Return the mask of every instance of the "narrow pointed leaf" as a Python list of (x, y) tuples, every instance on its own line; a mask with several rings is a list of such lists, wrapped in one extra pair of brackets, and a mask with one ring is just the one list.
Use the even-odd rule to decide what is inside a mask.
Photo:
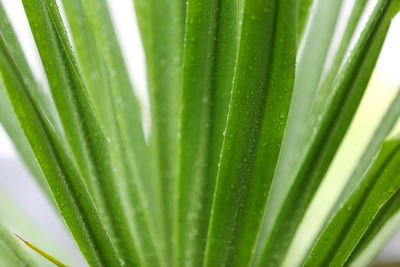
[(137, 253), (139, 248), (134, 244), (133, 229), (130, 223), (131, 218), (124, 208), (123, 198), (119, 192), (121, 187), (121, 181), (114, 176), (112, 163), (106, 139), (94, 114), (92, 106), (78, 68), (55, 1), (51, 0), (24, 0), (23, 3), (40, 56), (46, 72), (52, 94), (69, 144), (77, 164), (95, 200), (101, 216), (120, 257), (127, 264), (135, 264), (139, 261)]
[[(333, 62), (325, 65), (326, 72), (323, 77), (320, 81), (317, 92), (316, 97), (313, 98), (313, 104), (311, 108), (310, 114), (321, 114), (325, 108), (326, 102), (331, 96), (331, 88), (333, 84), (338, 77), (341, 69), (347, 59), (345, 56), (350, 49), (351, 49), (350, 44), (352, 38), (355, 34), (356, 29), (359, 24), (361, 17), (366, 8), (368, 1), (366, 0), (361, 0), (355, 2), (351, 12), (350, 18), (348, 20), (346, 27), (339, 43), (339, 47), (335, 50), (335, 54)], [(314, 115), (314, 122), (318, 120), (318, 115)], [(331, 47), (332, 50), (336, 47)], [(336, 25), (340, 27), (340, 24)]]
[(33, 95), (40, 104), (45, 114), (49, 120), (57, 130), (61, 130), (59, 120), (57, 116), (54, 104), (52, 100), (41, 87), (35, 79), (31, 69), (28, 63), (24, 53), (12, 26), (9, 20), (1, 2), (0, 3), (0, 31), (4, 38), (8, 43), (10, 48), (10, 52), (21, 70), (24, 74), (24, 79), (26, 79), (30, 85), (31, 89)]
[(277, 168), (267, 206), (267, 214), (263, 227), (263, 234), (260, 238), (260, 245), (265, 242), (265, 238), (269, 233), (278, 213), (282, 206), (285, 197), (305, 156), (304, 152), (309, 144), (310, 137), (313, 133), (313, 126), (320, 114), (311, 114), (310, 108), (313, 104), (318, 91), (318, 87), (322, 74), (323, 67), (325, 64), (333, 34), (337, 21), (342, 1), (317, 1), (315, 8), (315, 15), (310, 17), (310, 27), (307, 34), (303, 37), (302, 42), (303, 50), (298, 50), (297, 57), (296, 77), (287, 126)]
[(337, 206), (338, 205), (347, 198), (350, 193), (358, 183), (360, 179), (363, 175), (365, 171), (372, 163), (384, 140), (389, 134), (400, 117), (400, 89), (398, 89), (397, 95), (393, 100), (383, 116), (382, 115), (382, 120), (376, 129), (373, 135), (355, 168), (352, 173), (347, 182), (337, 202)]
[[(400, 194), (398, 190), (395, 195), (390, 198), (379, 211), (375, 217), (357, 245), (351, 253), (350, 257), (346, 261), (347, 264), (351, 265), (357, 261), (363, 254), (367, 253), (369, 254), (367, 258), (370, 261), (376, 256), (383, 247), (381, 241), (377, 242), (377, 238), (384, 234), (386, 236), (385, 240), (388, 241), (388, 238), (393, 236), (398, 228), (398, 222), (394, 225), (389, 225), (389, 229), (385, 229), (385, 228), (389, 221), (399, 214), (400, 206)], [(368, 247), (372, 244), (371, 248)]]
[[(49, 189), (36, 161), (35, 160), (32, 152), (14, 113), (5, 92), (4, 88), (0, 84), (0, 122), (13, 142), (19, 154), (30, 171), (44, 192), (51, 198)], [(24, 54), (1, 2), (0, 3), (0, 32), (13, 48), (10, 52), (24, 73), (24, 77), (29, 83), (35, 97), (41, 104), (48, 118), (53, 124), (54, 126), (58, 126), (59, 122), (56, 118), (54, 103), (52, 103), (50, 98), (44, 93), (35, 80), (28, 64), (25, 58)]]
[(166, 238), (167, 252), (171, 263), (173, 242), (173, 225), (177, 168), (178, 123), (181, 107), (182, 67), (182, 57), (185, 22), (186, 1), (176, 0), (165, 1), (161, 0), (134, 0), (138, 22), (145, 51), (152, 120), (150, 144), (154, 157), (156, 175), (158, 180), (160, 203), (164, 219), (160, 221), (159, 227), (163, 230), (163, 234)]
[(322, 264), (325, 266), (344, 266), (346, 262), (362, 237), (369, 235), (368, 230), (371, 230), (381, 222), (379, 218), (383, 213), (390, 212), (391, 208), (399, 208), (400, 178), (400, 140), (386, 141), (377, 158), (364, 179), (332, 218), (320, 236), (305, 262), (303, 266), (317, 266)]
[(133, 89), (113, 26), (106, 1), (82, 0), (81, 2), (90, 25), (91, 29), (95, 36), (100, 51), (103, 55), (111, 91), (111, 96), (113, 100), (114, 117), (112, 119), (116, 120), (122, 142), (129, 148), (126, 152), (129, 159), (129, 164), (134, 165), (135, 179), (143, 183), (149, 193), (154, 189), (152, 173), (152, 167), (144, 137), (143, 128), (141, 122), (141, 108), (134, 94)]
[(238, 4), (233, 1), (215, 1), (189, 0), (187, 7), (187, 25), (185, 35), (185, 44), (183, 64), (183, 92), (179, 147), (179, 164), (175, 229), (176, 233), (176, 266), (202, 266), (208, 231), (208, 227), (220, 153), (227, 116), (237, 49)]
[[(375, 132), (372, 136), (356, 166), (343, 189), (338, 196), (335, 204), (326, 220), (330, 218), (343, 204), (359, 183), (374, 160), (385, 139), (389, 134), (400, 115), (400, 89), (382, 117), (380, 124), (376, 128)], [(374, 223), (375, 229), (373, 230), (370, 238), (366, 239), (365, 246), (372, 240), (374, 235), (378, 233), (382, 229), (380, 229), (393, 214), (389, 216), (382, 216), (381, 223)], [(376, 246), (377, 250), (380, 246)]]
[(4, 244), (0, 238), (0, 265), (3, 266), (9, 266), (22, 267), (26, 267), (27, 265), (19, 260), (9, 249), (5, 243)]
[[(329, 95), (329, 92), (327, 92), (337, 76), (338, 72), (340, 68), (343, 64), (346, 53), (349, 49), (350, 44), (351, 40), (360, 21), (362, 15), (366, 8), (368, 0), (361, 0), (355, 2), (352, 8), (351, 13), (346, 26), (343, 36), (341, 37), (340, 44), (336, 51), (334, 61), (329, 68), (325, 77), (324, 78), (320, 87), (320, 95), (322, 90), (323, 96)], [(322, 103), (326, 98), (320, 96), (318, 100)]]
[(90, 29), (96, 38), (99, 51), (102, 55), (106, 69), (106, 74), (108, 78), (110, 93), (109, 97), (113, 99), (112, 103), (113, 107), (113, 117), (108, 120), (116, 120), (117, 125), (121, 141), (125, 146), (131, 148), (126, 150), (129, 164), (133, 165), (133, 171), (137, 177), (134, 178), (141, 182), (149, 194), (153, 191), (155, 186), (151, 168), (153, 168), (145, 141), (143, 129), (141, 122), (141, 108), (135, 95), (133, 89), (116, 35), (109, 12), (106, 1), (81, 0), (81, 3), (90, 25)]
[[(17, 259), (18, 264), (20, 264), (20, 266), (32, 267), (36, 267), (38, 266), (28, 253), (22, 249), (22, 248), (14, 238), (11, 232), (10, 233), (4, 224), (0, 222), (0, 241), (2, 245), (6, 246), (8, 251), (10, 251), (13, 256)], [(0, 257), (3, 257), (3, 251), (1, 251)]]
[(14, 61), (3, 37), (0, 34), (0, 72), (3, 83), (25, 135), (40, 166), (54, 197), (62, 215), (82, 252), (88, 262), (92, 266), (119, 266), (118, 257), (103, 227), (96, 209), (85, 184), (63, 145), (44, 115), (37, 103), (30, 93), (30, 89), (23, 79), (23, 75)]
[[(363, 177), (366, 171), (375, 159), (383, 142), (384, 138), (388, 136), (394, 125), (398, 120), (400, 113), (400, 89), (382, 118), (383, 119), (376, 129), (375, 133), (374, 133), (356, 167), (352, 173), (346, 185), (340, 195), (335, 206), (334, 205), (332, 213), (337, 212), (337, 211), (358, 185)], [(353, 262), (358, 260), (358, 258), (375, 239), (377, 236), (381, 235), (382, 229), (390, 219), (391, 219), (399, 212), (400, 198), (398, 197), (392, 197), (379, 212), (374, 219), (371, 225), (355, 248), (347, 262)], [(380, 248), (380, 246), (376, 246), (375, 250)], [(371, 253), (370, 249), (367, 253)], [(372, 256), (367, 258), (372, 259)]]
[(25, 245), (33, 250), (39, 254), (43, 257), (57, 266), (62, 267), (66, 267), (68, 266), (64, 264), (57, 259), (53, 256), (42, 250), (31, 243), (25, 240), (17, 234), (15, 234)]
[(28, 142), (25, 137), (12, 108), (11, 104), (8, 99), (5, 90), (1, 84), (0, 86), (0, 123), (4, 128), (8, 135), (12, 141), (19, 155), (22, 159), (32, 175), (33, 175), (43, 191), (51, 198), (50, 192), (45, 180), (35, 159), (31, 149)]
[(232, 95), (218, 173), (206, 253), (205, 266), (247, 266), (251, 260), (262, 219), (266, 201), (279, 153), (286, 122), (294, 80), (294, 71), (296, 47), (297, 21), (296, 1), (289, 0), (279, 1), (258, 0), (245, 2), (237, 64), (234, 78)]
[(299, 5), (298, 32), (298, 39), (302, 39), (301, 38), (303, 35), (307, 25), (311, 12), (312, 7), (314, 2), (314, 0), (301, 0), (299, 1)]
[[(159, 244), (156, 239), (155, 222), (160, 221), (155, 207), (158, 203), (154, 194), (155, 186), (153, 182), (152, 165), (145, 142), (140, 119), (136, 120), (140, 114), (140, 110), (134, 110), (138, 106), (124, 65), (117, 65), (118, 62), (110, 61), (110, 51), (107, 47), (111, 46), (116, 50), (120, 50), (115, 34), (108, 8), (105, 1), (97, 1), (90, 7), (97, 10), (95, 18), (93, 13), (86, 10), (83, 1), (63, 1), (72, 32), (79, 62), (84, 72), (85, 81), (88, 81), (88, 90), (94, 97), (94, 105), (99, 115), (106, 134), (110, 141), (109, 146), (116, 176), (121, 177), (121, 190), (125, 190), (128, 204), (124, 207), (133, 219), (132, 222), (134, 234), (134, 239), (144, 264), (152, 265), (160, 265)], [(125, 79), (125, 83), (117, 84), (112, 69), (117, 69), (119, 79)], [(102, 17), (102, 29), (98, 24), (98, 17)], [(103, 32), (107, 32), (107, 40), (102, 39)], [(122, 62), (122, 55), (115, 53), (120, 57)], [(81, 14), (78, 20), (76, 14)], [(123, 93), (129, 95), (124, 97)], [(120, 99), (124, 99), (123, 104)]]
[(82, 71), (82, 76), (87, 87), (88, 92), (93, 100), (93, 105), (96, 112), (97, 116), (101, 123), (107, 131), (113, 125), (113, 121), (109, 120), (111, 116), (109, 115), (111, 107), (109, 103), (111, 96), (108, 89), (109, 85), (107, 67), (105, 64), (103, 56), (97, 43), (98, 42), (93, 32), (81, 1), (63, 1), (63, 5), (71, 32), (74, 47), (79, 66)]
[(283, 258), (305, 213), (333, 158), (347, 130), (362, 97), (377, 59), (393, 13), (393, 8), (396, 1), (380, 0), (377, 5), (370, 19), (346, 65), (331, 89), (332, 95), (321, 116), (320, 124), (315, 125), (316, 134), (306, 152), (306, 156), (292, 186), (291, 186), (264, 247), (262, 257), (259, 262), (260, 266), (276, 266)]

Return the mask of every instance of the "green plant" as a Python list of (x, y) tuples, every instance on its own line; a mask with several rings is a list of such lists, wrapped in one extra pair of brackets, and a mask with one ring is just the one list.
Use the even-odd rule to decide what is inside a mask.
[[(333, 37), (338, 25), (338, 17), (343, 1), (279, 0), (133, 0), (145, 52), (151, 110), (151, 128), (149, 138), (144, 137), (141, 106), (133, 90), (105, 0), (62, 0), (67, 22), (63, 21), (55, 0), (22, 0), (50, 88), (51, 96), (37, 83), (0, 2), (0, 121), (11, 137), (25, 162), (50, 200), (54, 202), (89, 266), (231, 266), (365, 266), (381, 248), (376, 241), (385, 232), (395, 230), (385, 227), (398, 213), (400, 206), (400, 136), (388, 137), (400, 114), (400, 91), (392, 101), (359, 162), (326, 218), (317, 235), (306, 247), (297, 261), (291, 261), (290, 247), (310, 205), (330, 167), (362, 99), (392, 19), (400, 8), (399, 0), (379, 0), (361, 34), (355, 32), (368, 0), (355, 1), (338, 47), (334, 46)], [(1, 263), (10, 266), (39, 266), (34, 256), (30, 255), (4, 226), (0, 225)], [(326, 60), (331, 50), (336, 50), (333, 61)], [(66, 32), (64, 23), (69, 23), (70, 35)], [(357, 40), (354, 47), (349, 43), (354, 36)]]

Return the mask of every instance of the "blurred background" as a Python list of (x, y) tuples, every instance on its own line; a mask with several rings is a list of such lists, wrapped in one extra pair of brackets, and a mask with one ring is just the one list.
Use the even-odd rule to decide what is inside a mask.
[[(303, 223), (292, 248), (293, 261), (304, 251), (304, 242), (310, 241), (323, 220), (318, 220), (319, 217), (323, 218), (340, 190), (357, 161), (388, 104), (400, 86), (400, 18), (398, 15), (391, 28), (365, 96), (349, 131), (310, 210)], [(69, 258), (69, 262), (75, 266), (86, 266), (69, 235), (62, 221), (57, 215), (55, 208), (48, 203), (20, 160), (13, 145), (0, 124), (0, 217), (6, 216), (7, 220), (11, 221), (12, 230), (43, 249), (60, 258)], [(142, 102), (145, 116), (144, 123), (149, 122), (149, 111), (146, 87), (146, 77), (143, 51), (134, 15), (132, 0), (121, 0), (115, 1), (109, 0), (110, 5), (116, 28), (135, 89)], [(25, 51), (29, 62), (33, 68), (34, 74), (46, 88), (47, 84), (44, 74), (29, 28), (21, 3), (17, 0), (0, 0), (5, 7)], [(374, 266), (400, 266), (400, 230), (396, 233), (383, 238), (382, 242), (388, 242), (375, 261)], [(346, 0), (341, 14), (343, 23), (355, 0)], [(400, 226), (400, 219), (398, 215), (391, 223), (391, 228)], [(364, 16), (364, 22), (368, 17), (368, 12)], [(368, 10), (374, 6), (373, 0)]]

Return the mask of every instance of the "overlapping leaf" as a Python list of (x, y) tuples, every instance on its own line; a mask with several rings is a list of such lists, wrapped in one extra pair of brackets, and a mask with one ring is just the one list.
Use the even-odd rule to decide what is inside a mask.
[[(36, 179), (36, 180), (41, 187), (51, 199), (47, 185), (43, 176), (35, 160), (28, 143), (18, 122), (16, 117), (13, 112), (12, 107), (7, 98), (4, 88), (0, 84), (0, 122), (12, 140), (19, 154), (30, 171)], [(54, 126), (59, 126), (56, 117), (54, 105), (49, 98), (38, 85), (34, 78), (32, 73), (28, 65), (19, 43), (8, 18), (0, 1), (0, 32), (13, 48), (10, 52), (24, 73), (24, 77), (29, 83), (32, 89), (32, 92), (43, 108), (48, 118), (52, 122)]]
[(1, 258), (0, 263), (8, 261), (10, 263), (11, 261), (14, 265), (13, 266), (35, 267), (39, 266), (37, 264), (26, 251), (22, 248), (13, 235), (6, 227), (1, 221), (0, 224), (0, 256)]
[(298, 226), (303, 218), (304, 214), (325, 174), (354, 115), (365, 89), (378, 56), (391, 19), (396, 8), (397, 1), (384, 1), (379, 1), (348, 62), (331, 88), (331, 96), (328, 103), (325, 103), (325, 109), (321, 116), (320, 123), (315, 126), (316, 134), (306, 152), (306, 156), (287, 195), (265, 244), (263, 254), (258, 264), (265, 266), (274, 266), (280, 262), (285, 254)]
[[(309, 146), (310, 135), (313, 135), (313, 127), (317, 120), (319, 113), (311, 114), (311, 108), (318, 93), (318, 86), (322, 77), (323, 67), (326, 63), (331, 40), (332, 40), (342, 1), (317, 1), (314, 15), (310, 14), (309, 28), (307, 34), (303, 36), (301, 44), (297, 54), (297, 61), (295, 85), (289, 113), (287, 129), (284, 138), (276, 172), (273, 182), (271, 191), (267, 205), (267, 214), (263, 227), (263, 234), (260, 238), (260, 244), (266, 241), (263, 239), (268, 235), (279, 211), (283, 203), (285, 197), (305, 156), (306, 147)], [(300, 3), (300, 9), (304, 3)]]
[[(76, 0), (63, 2), (77, 55), (71, 47), (55, 0), (22, 0), (51, 89), (52, 100), (38, 87), (4, 12), (0, 5), (0, 74), (11, 104), (0, 93), (0, 119), (38, 178), (43, 173), (63, 217), (90, 266), (264, 266), (279, 266), (285, 258), (295, 233), (331, 163), (358, 107), (375, 64), (392, 17), (400, 6), (399, 0), (380, 0), (350, 56), (345, 57), (368, 0), (356, 1), (337, 47), (332, 41), (338, 30), (338, 20), (343, 1), (281, 0), (133, 0), (145, 51), (152, 116), (150, 138), (147, 144), (143, 131), (140, 105), (135, 96), (114, 28), (106, 0)], [(387, 111), (332, 212), (331, 217), (304, 262), (304, 266), (346, 266), (355, 263), (399, 210), (400, 140), (385, 141), (371, 168), (364, 175), (400, 113), (400, 91)], [(4, 254), (6, 264), (30, 266), (16, 247), (10, 246)], [(0, 227), (0, 238), (13, 242)], [(12, 106), (17, 118), (10, 116)], [(51, 102), (56, 103), (57, 117)], [(333, 62), (327, 57), (334, 54)], [(34, 166), (37, 159), (40, 169)]]
[(365, 177), (348, 199), (344, 202), (339, 210), (332, 218), (319, 237), (317, 242), (311, 251), (309, 256), (305, 261), (304, 266), (318, 266), (322, 264), (326, 266), (344, 266), (354, 250), (360, 242), (365, 242), (365, 239), (370, 238), (375, 228), (381, 223), (385, 221), (383, 218), (391, 214), (393, 215), (393, 210), (398, 210), (399, 205), (400, 173), (400, 140), (394, 140), (385, 142), (377, 158)]
[[(128, 264), (133, 264), (140, 261), (137, 254), (138, 248), (134, 241), (130, 215), (124, 207), (124, 199), (120, 193), (122, 180), (115, 177), (106, 138), (103, 133), (94, 114), (92, 106), (78, 68), (55, 1), (49, 0), (41, 0), (33, 1), (27, 0), (23, 3), (31, 28), (49, 83), (52, 95), (58, 111), (68, 143), (81, 173), (95, 201), (107, 230), (108, 230), (111, 238), (117, 249), (122, 261)], [(122, 232), (126, 234), (117, 234)]]
[(75, 239), (87, 260), (93, 266), (119, 266), (118, 257), (103, 227), (102, 223), (92, 200), (80, 175), (62, 143), (45, 117), (39, 106), (31, 95), (29, 87), (25, 82), (21, 73), (12, 56), (3, 37), (0, 34), (0, 72), (3, 83), (25, 135), (32, 149), (50, 188), (62, 215)]
[(238, 6), (231, 1), (206, 1), (192, 0), (187, 2), (187, 24), (185, 35), (183, 66), (182, 110), (180, 120), (178, 174), (175, 230), (176, 234), (176, 266), (202, 266), (207, 237), (210, 214), (218, 164), (226, 121), (230, 96), (237, 49), (237, 20)]
[(204, 266), (244, 266), (248, 265), (254, 252), (256, 242), (271, 182), (275, 171), (286, 122), (293, 87), (297, 32), (297, 19), (295, 5), (295, 1), (245, 1), (237, 63), (234, 77), (232, 94), (218, 172)]
[[(120, 50), (107, 5), (105, 1), (98, 1), (90, 4), (91, 11), (85, 8), (85, 1), (64, 1), (64, 5), (71, 29), (80, 65), (84, 71), (84, 79), (87, 83), (89, 92), (94, 98), (94, 106), (105, 130), (106, 136), (110, 139), (109, 146), (110, 156), (113, 163), (115, 177), (120, 177), (121, 185), (120, 190), (124, 190), (125, 194), (122, 193), (127, 203), (124, 208), (132, 219), (134, 240), (139, 251), (142, 264), (155, 265), (162, 263), (159, 249), (160, 245), (156, 240), (157, 233), (154, 225), (160, 220), (160, 213), (155, 190), (154, 177), (152, 170), (153, 166), (145, 140), (140, 118), (141, 111), (134, 94)], [(99, 26), (98, 17), (102, 17), (101, 26)], [(76, 14), (80, 14), (80, 18), (76, 18)], [(109, 72), (110, 68), (116, 71)], [(103, 38), (106, 33), (107, 39)]]
[(185, 1), (177, 0), (166, 1), (158, 0), (134, 0), (135, 8), (146, 56), (147, 69), (152, 120), (150, 143), (154, 158), (155, 171), (158, 179), (159, 193), (163, 215), (164, 219), (159, 221), (159, 228), (161, 228), (166, 239), (166, 244), (170, 262), (172, 260), (174, 207), (176, 186), (177, 166), (178, 125), (181, 106), (182, 68), (182, 55), (186, 12)]

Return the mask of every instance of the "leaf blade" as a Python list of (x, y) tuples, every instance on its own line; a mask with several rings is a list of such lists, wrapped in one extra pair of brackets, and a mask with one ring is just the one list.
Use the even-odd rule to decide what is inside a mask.
[(398, 119), (400, 115), (400, 89), (398, 89), (398, 93), (392, 101), (382, 118), (382, 120), (376, 129), (364, 152), (357, 165), (353, 171), (342, 192), (337, 202), (338, 204), (345, 200), (357, 184), (359, 180), (363, 175), (365, 171), (372, 163), (384, 140), (390, 133)]
[(262, 244), (268, 235), (290, 187), (294, 180), (301, 163), (304, 159), (304, 152), (309, 144), (310, 137), (312, 134), (313, 123), (317, 120), (318, 115), (312, 114), (310, 110), (318, 91), (318, 87), (322, 74), (322, 69), (326, 62), (326, 59), (341, 6), (341, 1), (317, 1), (315, 8), (315, 15), (310, 17), (310, 26), (308, 34), (303, 37), (297, 55), (296, 77), (291, 106), (289, 112), (288, 121), (277, 169), (273, 182), (266, 210), (268, 214), (263, 225), (263, 233), (260, 237), (257, 254), (260, 254)]
[[(85, 79), (88, 83), (88, 87), (95, 99), (95, 104), (107, 137), (110, 141), (109, 147), (116, 176), (121, 176), (121, 185), (120, 190), (124, 190), (125, 207), (129, 217), (133, 218), (131, 223), (134, 241), (137, 245), (140, 260), (143, 265), (159, 265), (163, 263), (162, 256), (160, 250), (161, 245), (155, 240), (158, 233), (154, 223), (160, 221), (159, 205), (156, 193), (156, 186), (154, 182), (153, 163), (150, 157), (150, 152), (145, 140), (140, 118), (141, 110), (133, 91), (123, 59), (108, 7), (106, 1), (63, 1), (67, 16), (70, 23), (79, 62), (84, 69)], [(81, 14), (78, 20), (76, 14)], [(90, 11), (86, 8), (90, 4)]]
[(94, 266), (107, 266), (107, 264), (118, 266), (119, 264), (117, 255), (109, 239), (102, 226), (96, 209), (90, 197), (86, 187), (72, 161), (69, 157), (63, 145), (56, 136), (52, 127), (47, 121), (38, 105), (32, 97), (28, 88), (24, 82), (23, 75), (19, 70), (9, 52), (4, 38), (0, 34), (0, 72), (4, 86), (26, 137), (29, 142), (32, 149), (52, 192), (58, 206), (70, 230), (88, 262)]
[(294, 6), (297, 1), (247, 1), (244, 6), (243, 23), (241, 32), (238, 59), (236, 69), (225, 137), (222, 150), (212, 211), (205, 261), (205, 266), (245, 266), (249, 264), (253, 253), (269, 189), (279, 152), (285, 126), (293, 86), (297, 28), (297, 12)]
[[(0, 241), (12, 254), (12, 255), (16, 257), (20, 266), (33, 267), (39, 266), (35, 263), (35, 262), (26, 251), (23, 250), (19, 245), (12, 237), (12, 235), (10, 231), (9, 232), (7, 228), (1, 221), (0, 224)], [(8, 257), (2, 253), (1, 257)]]
[[(94, 198), (102, 219), (121, 258), (127, 264), (134, 264), (138, 261), (137, 246), (133, 241), (133, 233), (129, 218), (123, 207), (124, 203), (119, 188), (121, 187), (120, 180), (115, 179), (106, 138), (97, 121), (83, 82), (72, 50), (61, 19), (56, 2), (52, 0), (24, 0), (23, 3), (49, 83), (53, 98), (60, 116), (67, 140), (79, 168)], [(123, 232), (128, 234), (118, 234)]]
[(377, 5), (372, 16), (359, 40), (357, 45), (345, 68), (344, 68), (332, 89), (334, 93), (321, 121), (321, 128), (317, 129), (317, 134), (311, 146), (293, 185), (292, 185), (267, 241), (264, 245), (263, 256), (259, 263), (263, 266), (272, 266), (281, 261), (281, 256), (285, 253), (304, 214), (307, 207), (326, 172), (331, 160), (335, 154), (362, 96), (376, 61), (390, 22), (394, 1), (380, 1)]
[[(385, 205), (392, 200), (398, 200), (400, 185), (400, 178), (398, 174), (400, 164), (400, 142), (398, 141), (388, 141), (384, 143), (380, 152), (376, 160), (364, 179), (351, 195), (344, 203), (328, 224), (310, 253), (303, 266), (314, 266), (322, 263), (328, 266), (336, 266), (345, 264), (347, 260), (368, 229), (373, 227), (374, 223), (379, 212), (385, 209)], [(329, 242), (329, 246), (325, 245)], [(395, 208), (399, 205), (394, 205)]]
[[(49, 189), (41, 172), (35, 160), (32, 152), (20, 126), (14, 113), (11, 104), (8, 100), (5, 89), (0, 84), (0, 123), (1, 123), (14, 144), (19, 154), (30, 171), (45, 194), (52, 200)], [(17, 63), (25, 74), (24, 78), (29, 81), (33, 93), (35, 97), (41, 104), (47, 117), (55, 127), (59, 126), (59, 121), (56, 117), (54, 103), (52, 103), (50, 98), (46, 95), (36, 82), (24, 55), (22, 49), (13, 29), (1, 2), (0, 3), (0, 31), (9, 44), (14, 48), (10, 51)]]
[(172, 256), (174, 232), (173, 230), (177, 173), (177, 155), (179, 119), (181, 107), (183, 42), (185, 26), (186, 5), (185, 1), (175, 0), (170, 1), (150, 0), (134, 0), (135, 10), (145, 52), (149, 96), (152, 122), (150, 140), (150, 148), (153, 154), (157, 182), (160, 207), (162, 220), (159, 220), (159, 226), (165, 239), (166, 253), (172, 265)]
[(53, 256), (42, 250), (31, 243), (27, 241), (17, 234), (15, 234), (17, 238), (21, 240), (25, 245), (33, 250), (43, 257), (57, 266), (62, 267), (68, 267), (68, 266), (64, 264)]
[(299, 13), (298, 32), (298, 38), (301, 39), (301, 38), (304, 34), (310, 15), (312, 7), (314, 3), (314, 1), (312, 0), (300, 0), (299, 3)]
[(179, 159), (175, 223), (176, 244), (175, 249), (176, 264), (180, 266), (202, 266), (204, 262), (204, 252), (206, 244), (212, 200), (214, 190), (219, 158), (227, 116), (237, 49), (238, 3), (230, 1), (203, 1), (195, 0), (188, 2), (187, 11), (183, 66), (182, 108), (180, 122)]

